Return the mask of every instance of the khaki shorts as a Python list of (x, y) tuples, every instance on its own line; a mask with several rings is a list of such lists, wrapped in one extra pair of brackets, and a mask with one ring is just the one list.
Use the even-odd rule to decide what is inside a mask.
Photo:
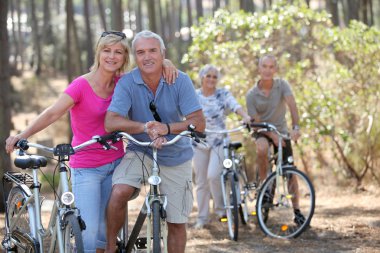
[[(163, 165), (159, 166), (160, 171), (161, 183), (159, 187), (160, 193), (166, 195), (168, 203), (166, 209), (168, 222), (178, 224), (187, 223), (193, 205), (192, 176), (192, 167), (191, 160), (190, 160), (182, 164), (175, 166), (168, 167)], [(150, 174), (153, 163), (152, 159), (140, 152), (131, 151), (126, 153), (121, 162), (115, 169), (112, 180), (112, 184), (126, 184), (134, 187), (140, 190), (142, 182), (147, 181)], [(138, 196), (139, 191), (135, 191), (134, 197)]]

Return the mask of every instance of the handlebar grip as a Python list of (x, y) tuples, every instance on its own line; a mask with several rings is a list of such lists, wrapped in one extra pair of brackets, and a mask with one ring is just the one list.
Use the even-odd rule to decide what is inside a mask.
[(112, 132), (112, 133), (100, 136), (99, 138), (99, 142), (105, 141), (112, 140), (113, 143), (117, 142), (119, 137), (120, 137), (118, 133), (120, 132)]
[(251, 123), (250, 126), (253, 127), (265, 128), (269, 129), (269, 127), (268, 123)]
[(29, 148), (28, 143), (29, 142), (25, 139), (22, 139), (18, 141), (15, 145), (15, 147), (17, 147), (23, 150), (27, 150)]

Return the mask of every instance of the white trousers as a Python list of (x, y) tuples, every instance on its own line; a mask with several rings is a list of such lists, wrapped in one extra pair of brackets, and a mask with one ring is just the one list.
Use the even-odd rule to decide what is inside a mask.
[(223, 148), (221, 144), (217, 147), (213, 148), (194, 148), (193, 166), (194, 170), (195, 178), (196, 191), (198, 211), (198, 222), (205, 224), (209, 222), (209, 206), (210, 198), (212, 197), (214, 204), (214, 211), (217, 216), (221, 216), (225, 213), (224, 208), (222, 192), (221, 187), (221, 181), (220, 177), (223, 167), (222, 163), (224, 158), (223, 155)]

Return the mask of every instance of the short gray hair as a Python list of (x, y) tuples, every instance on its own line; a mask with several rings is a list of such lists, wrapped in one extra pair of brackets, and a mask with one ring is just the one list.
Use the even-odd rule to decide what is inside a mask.
[(271, 54), (266, 54), (262, 56), (261, 56), (259, 60), (258, 65), (261, 66), (263, 62), (266, 58), (273, 60), (275, 64), (276, 69), (278, 66), (277, 60), (275, 56)]
[(153, 38), (158, 40), (159, 41), (161, 54), (164, 55), (166, 48), (164, 44), (163, 39), (157, 34), (151, 31), (147, 30), (144, 30), (136, 34), (132, 42), (132, 51), (135, 56), (136, 50), (136, 43), (138, 39), (143, 38)]
[(211, 71), (216, 71), (218, 79), (219, 80), (221, 76), (220, 72), (216, 66), (209, 64), (206, 65), (200, 69), (199, 74), (199, 78), (201, 82), (203, 77), (204, 78), (210, 70)]

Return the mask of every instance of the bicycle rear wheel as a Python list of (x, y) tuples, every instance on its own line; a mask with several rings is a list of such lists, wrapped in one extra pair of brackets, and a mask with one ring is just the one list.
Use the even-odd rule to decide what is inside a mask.
[(238, 212), (238, 201), (237, 194), (241, 194), (239, 193), (241, 192), (237, 193), (237, 183), (235, 180), (234, 174), (233, 173), (229, 173), (225, 182), (226, 202), (226, 211), (228, 227), (230, 238), (236, 241), (237, 241), (238, 237), (238, 225), (239, 221)]
[[(262, 186), (257, 201), (257, 216), (260, 227), (264, 233), (272, 237), (279, 238), (293, 238), (299, 236), (309, 225), (313, 215), (315, 206), (315, 191), (310, 181), (305, 174), (294, 167), (283, 169), (283, 175), (276, 178), (276, 172), (273, 172), (267, 179)], [(299, 209), (302, 213), (301, 216), (295, 213), (295, 209)]]
[(82, 234), (77, 215), (71, 214), (69, 214), (65, 216), (64, 221), (65, 226), (63, 231), (64, 251), (64, 252), (71, 253), (80, 253), (84, 252), (84, 248), (83, 243)]
[(23, 190), (19, 186), (15, 186), (17, 187), (12, 188), (8, 196), (7, 205), (7, 217), (11, 235), (11, 239), (15, 244), (18, 249), (23, 252), (38, 252), (39, 248), (35, 238), (36, 234), (36, 231), (34, 231), (35, 223), (34, 216), (35, 218), (35, 211), (34, 202), (30, 202), (27, 206), (27, 208), (23, 208), (24, 203), (27, 201), (27, 196)]
[(152, 204), (152, 212), (153, 218), (152, 222), (153, 232), (153, 252), (156, 253), (160, 253), (161, 251), (161, 237), (160, 210), (160, 203), (158, 200), (154, 200)]

